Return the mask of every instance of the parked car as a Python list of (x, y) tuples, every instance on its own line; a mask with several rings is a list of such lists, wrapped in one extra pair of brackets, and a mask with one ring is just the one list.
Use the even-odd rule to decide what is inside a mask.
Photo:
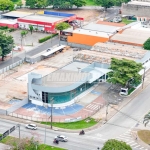
[(59, 135), (54, 138), (57, 139), (59, 141), (63, 142), (67, 142), (68, 140), (68, 138), (63, 135)]
[(26, 127), (28, 129), (37, 130), (37, 125), (35, 124), (27, 124)]

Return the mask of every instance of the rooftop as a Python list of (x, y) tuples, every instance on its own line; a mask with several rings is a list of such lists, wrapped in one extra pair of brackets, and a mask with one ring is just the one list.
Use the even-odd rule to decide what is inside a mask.
[(150, 6), (150, 2), (146, 2), (138, 1), (130, 1), (132, 2), (128, 2), (128, 4), (137, 5), (146, 6)]
[(19, 18), (24, 17), (30, 15), (34, 14), (33, 13), (25, 12), (16, 11), (12, 11), (4, 14), (1, 15), (7, 17), (12, 17)]
[(130, 28), (125, 30), (121, 33), (123, 34), (119, 34), (119, 33), (114, 35), (111, 39), (112, 40), (122, 41), (130, 43), (143, 44), (144, 44), (144, 43), (150, 36), (150, 31), (147, 31), (135, 29)]
[(114, 34), (103, 32), (95, 31), (87, 29), (76, 29), (72, 32), (74, 33), (88, 35), (101, 37), (105, 37), (108, 38)]
[(117, 30), (121, 28), (119, 27), (117, 27), (108, 25), (104, 25), (100, 24), (91, 23), (83, 27), (83, 29), (87, 29), (88, 30), (102, 32), (109, 33), (113, 34), (116, 33)]
[(46, 15), (31, 15), (29, 16), (23, 17), (22, 19), (34, 21), (48, 22), (53, 23), (64, 19), (68, 19), (65, 17), (56, 16)]
[(106, 25), (118, 27), (122, 27), (126, 25), (122, 23), (117, 23), (104, 21), (97, 21), (96, 24)]
[(11, 24), (16, 24), (17, 23), (17, 19), (0, 19), (0, 23)]

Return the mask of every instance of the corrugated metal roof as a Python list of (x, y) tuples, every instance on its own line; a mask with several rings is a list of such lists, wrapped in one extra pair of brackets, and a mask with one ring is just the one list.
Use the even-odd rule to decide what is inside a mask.
[(117, 23), (104, 21), (97, 21), (96, 24), (109, 25), (109, 26), (122, 27), (126, 25), (122, 23)]
[(4, 14), (2, 14), (2, 16), (9, 17), (14, 17), (19, 18), (27, 16), (32, 14), (34, 13), (24, 12), (16, 11), (12, 11)]
[(59, 21), (63, 19), (67, 19), (65, 17), (61, 17), (57, 16), (56, 18), (56, 16), (44, 15), (29, 15), (31, 16), (27, 16), (21, 19), (36, 21), (47, 22), (53, 23), (57, 21)]
[(0, 23), (9, 24), (16, 24), (17, 23), (17, 19), (12, 19), (14, 20), (10, 19), (0, 19)]
[(107, 25), (95, 24), (96, 23), (91, 23), (83, 27), (83, 29), (88, 29), (89, 30), (102, 32), (111, 33), (113, 34), (117, 32), (118, 29), (120, 29), (120, 27), (111, 26)]

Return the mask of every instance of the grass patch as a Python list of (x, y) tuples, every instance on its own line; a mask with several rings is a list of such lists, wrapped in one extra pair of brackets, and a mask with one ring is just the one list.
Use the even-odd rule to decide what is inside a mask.
[[(97, 121), (96, 121), (92, 118), (87, 118), (87, 119), (75, 122), (63, 123), (53, 123), (53, 126), (56, 127), (67, 129), (73, 129), (71, 130), (80, 129), (88, 128), (98, 123)], [(45, 124), (49, 125), (52, 123), (48, 122), (41, 122), (41, 124)]]
[(86, 6), (97, 6), (97, 5), (94, 0), (86, 0)]
[(120, 23), (129, 24), (133, 22), (135, 22), (135, 20), (129, 20), (125, 18), (122, 18), (122, 22)]
[(138, 130), (138, 135), (141, 140), (147, 144), (150, 144), (150, 130), (140, 130), (139, 132)]
[(60, 148), (47, 145), (43, 144), (39, 145), (41, 146), (38, 146), (39, 149), (44, 150), (66, 150), (61, 148)]
[(128, 91), (128, 95), (129, 95), (136, 89), (134, 88), (130, 88)]
[[(15, 137), (9, 136), (8, 136), (1, 141), (0, 142), (1, 143), (6, 144), (11, 146), (12, 145), (16, 142), (14, 141), (18, 141), (19, 143), (19, 139)], [(37, 150), (65, 150), (65, 149), (57, 147), (47, 145), (43, 144), (40, 144), (37, 148)]]

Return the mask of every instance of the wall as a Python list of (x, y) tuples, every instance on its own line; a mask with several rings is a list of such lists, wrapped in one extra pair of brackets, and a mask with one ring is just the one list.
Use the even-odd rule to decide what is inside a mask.
[(7, 26), (9, 28), (18, 28), (18, 24), (17, 23), (15, 24), (10, 24), (0, 23), (0, 26)]
[(122, 9), (121, 7), (122, 13), (122, 15), (132, 15), (144, 17), (150, 17), (150, 6), (142, 6), (127, 4), (122, 4)]
[(86, 35), (82, 34), (73, 33), (73, 36), (68, 36), (68, 42), (73, 43), (82, 44), (90, 46), (92, 46), (97, 43), (100, 42), (106, 42), (110, 39), (107, 38), (95, 36)]

